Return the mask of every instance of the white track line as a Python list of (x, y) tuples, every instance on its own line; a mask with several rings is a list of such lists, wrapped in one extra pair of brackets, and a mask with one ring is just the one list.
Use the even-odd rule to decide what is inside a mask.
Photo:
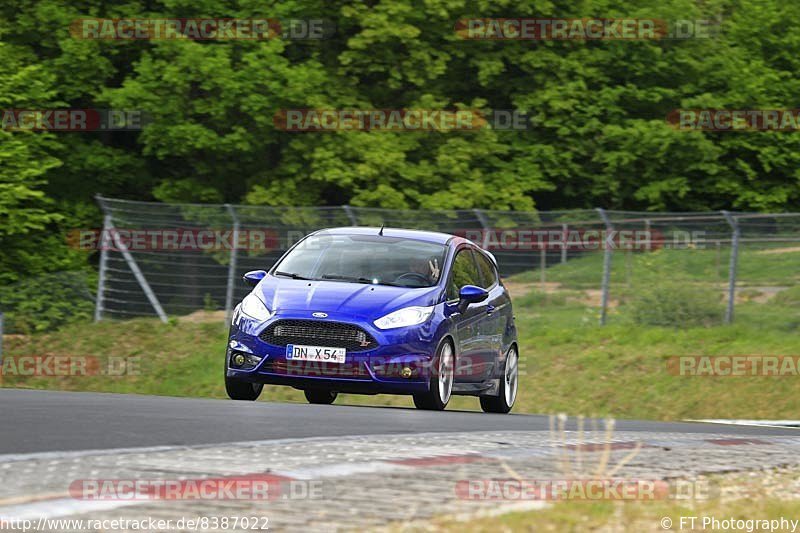
[(368, 462), (330, 464), (311, 467), (286, 470), (277, 470), (271, 473), (278, 475), (305, 480), (312, 480), (326, 478), (344, 477), (359, 474), (386, 473), (401, 470), (409, 470), (409, 466), (382, 461), (366, 461)]
[(47, 519), (86, 513), (109, 510), (132, 505), (147, 503), (147, 501), (86, 501), (69, 498), (46, 500), (0, 508), (0, 520), (28, 520)]
[(796, 427), (800, 430), (800, 421), (784, 420), (755, 420), (733, 419), (686, 419), (685, 422), (694, 422), (716, 424), (762, 427), (789, 428)]

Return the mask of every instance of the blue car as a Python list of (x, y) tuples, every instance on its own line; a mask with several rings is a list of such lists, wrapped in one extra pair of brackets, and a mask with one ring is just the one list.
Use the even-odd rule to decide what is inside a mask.
[(518, 344), (511, 299), (498, 274), (495, 258), (467, 239), (442, 233), (382, 228), (351, 227), (320, 230), (305, 237), (288, 250), (268, 272), (261, 270), (245, 273), (244, 280), (255, 287), (234, 310), (225, 362), (225, 384), (229, 397), (236, 400), (257, 400), (265, 384), (290, 386), (304, 391), (307, 401), (316, 404), (331, 404), (340, 393), (412, 395), (416, 408), (443, 411), (452, 395), (478, 396), (484, 412), (508, 413), (514, 404), (518, 387)]

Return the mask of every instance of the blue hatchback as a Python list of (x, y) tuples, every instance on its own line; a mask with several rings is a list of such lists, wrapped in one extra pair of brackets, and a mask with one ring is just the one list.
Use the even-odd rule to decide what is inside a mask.
[(309, 403), (331, 404), (339, 393), (377, 394), (382, 393), (412, 395), (418, 409), (443, 410), (453, 394), (477, 396), (484, 412), (508, 413), (514, 404), (518, 386), (518, 354), (517, 335), (509, 294), (499, 278), (495, 258), (468, 240), (447, 234), (409, 230), (354, 227), (320, 230), (305, 237), (286, 252), (270, 271), (249, 271), (243, 278), (255, 288), (234, 310), (225, 362), (225, 382), (228, 395), (234, 400), (256, 400), (265, 384), (284, 385), (303, 390)]

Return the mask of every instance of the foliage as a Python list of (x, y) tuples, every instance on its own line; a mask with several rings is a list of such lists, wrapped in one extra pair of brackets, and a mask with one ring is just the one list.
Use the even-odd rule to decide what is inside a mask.
[(637, 292), (636, 297), (630, 305), (632, 318), (637, 323), (642, 325), (685, 328), (690, 327), (711, 326), (721, 322), (722, 316), (721, 296), (719, 292), (707, 287), (698, 287), (682, 283), (665, 282), (646, 289), (641, 289)]
[(0, 312), (4, 312), (4, 329), (6, 333), (24, 333), (41, 332), (57, 328), (67, 324), (90, 320), (94, 307), (93, 297), (89, 289), (90, 278), (82, 272), (60, 272), (43, 276), (33, 277), (11, 285), (0, 286)]

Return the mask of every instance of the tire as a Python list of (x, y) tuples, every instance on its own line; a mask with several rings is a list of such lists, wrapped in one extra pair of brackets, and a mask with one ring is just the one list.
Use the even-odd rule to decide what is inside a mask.
[(484, 396), (480, 397), (480, 404), (483, 411), (489, 413), (496, 413), (505, 414), (510, 412), (515, 402), (518, 390), (518, 363), (519, 359), (516, 346), (512, 346), (509, 350), (506, 359), (503, 378), (500, 381), (499, 391), (497, 396)]
[(455, 356), (452, 345), (449, 341), (445, 341), (440, 346), (437, 352), (434, 365), (437, 370), (431, 374), (429, 386), (429, 391), (425, 393), (413, 395), (414, 403), (417, 409), (441, 411), (445, 409), (452, 395), (452, 387), (454, 380)]
[(226, 355), (225, 362), (225, 388), (229, 399), (241, 401), (254, 401), (258, 399), (263, 389), (263, 384), (259, 383), (251, 383), (227, 376), (228, 364), (228, 359), (229, 355)]
[(303, 391), (307, 400), (310, 404), (323, 404), (328, 405), (333, 403), (339, 394), (335, 391), (312, 389), (307, 389)]

